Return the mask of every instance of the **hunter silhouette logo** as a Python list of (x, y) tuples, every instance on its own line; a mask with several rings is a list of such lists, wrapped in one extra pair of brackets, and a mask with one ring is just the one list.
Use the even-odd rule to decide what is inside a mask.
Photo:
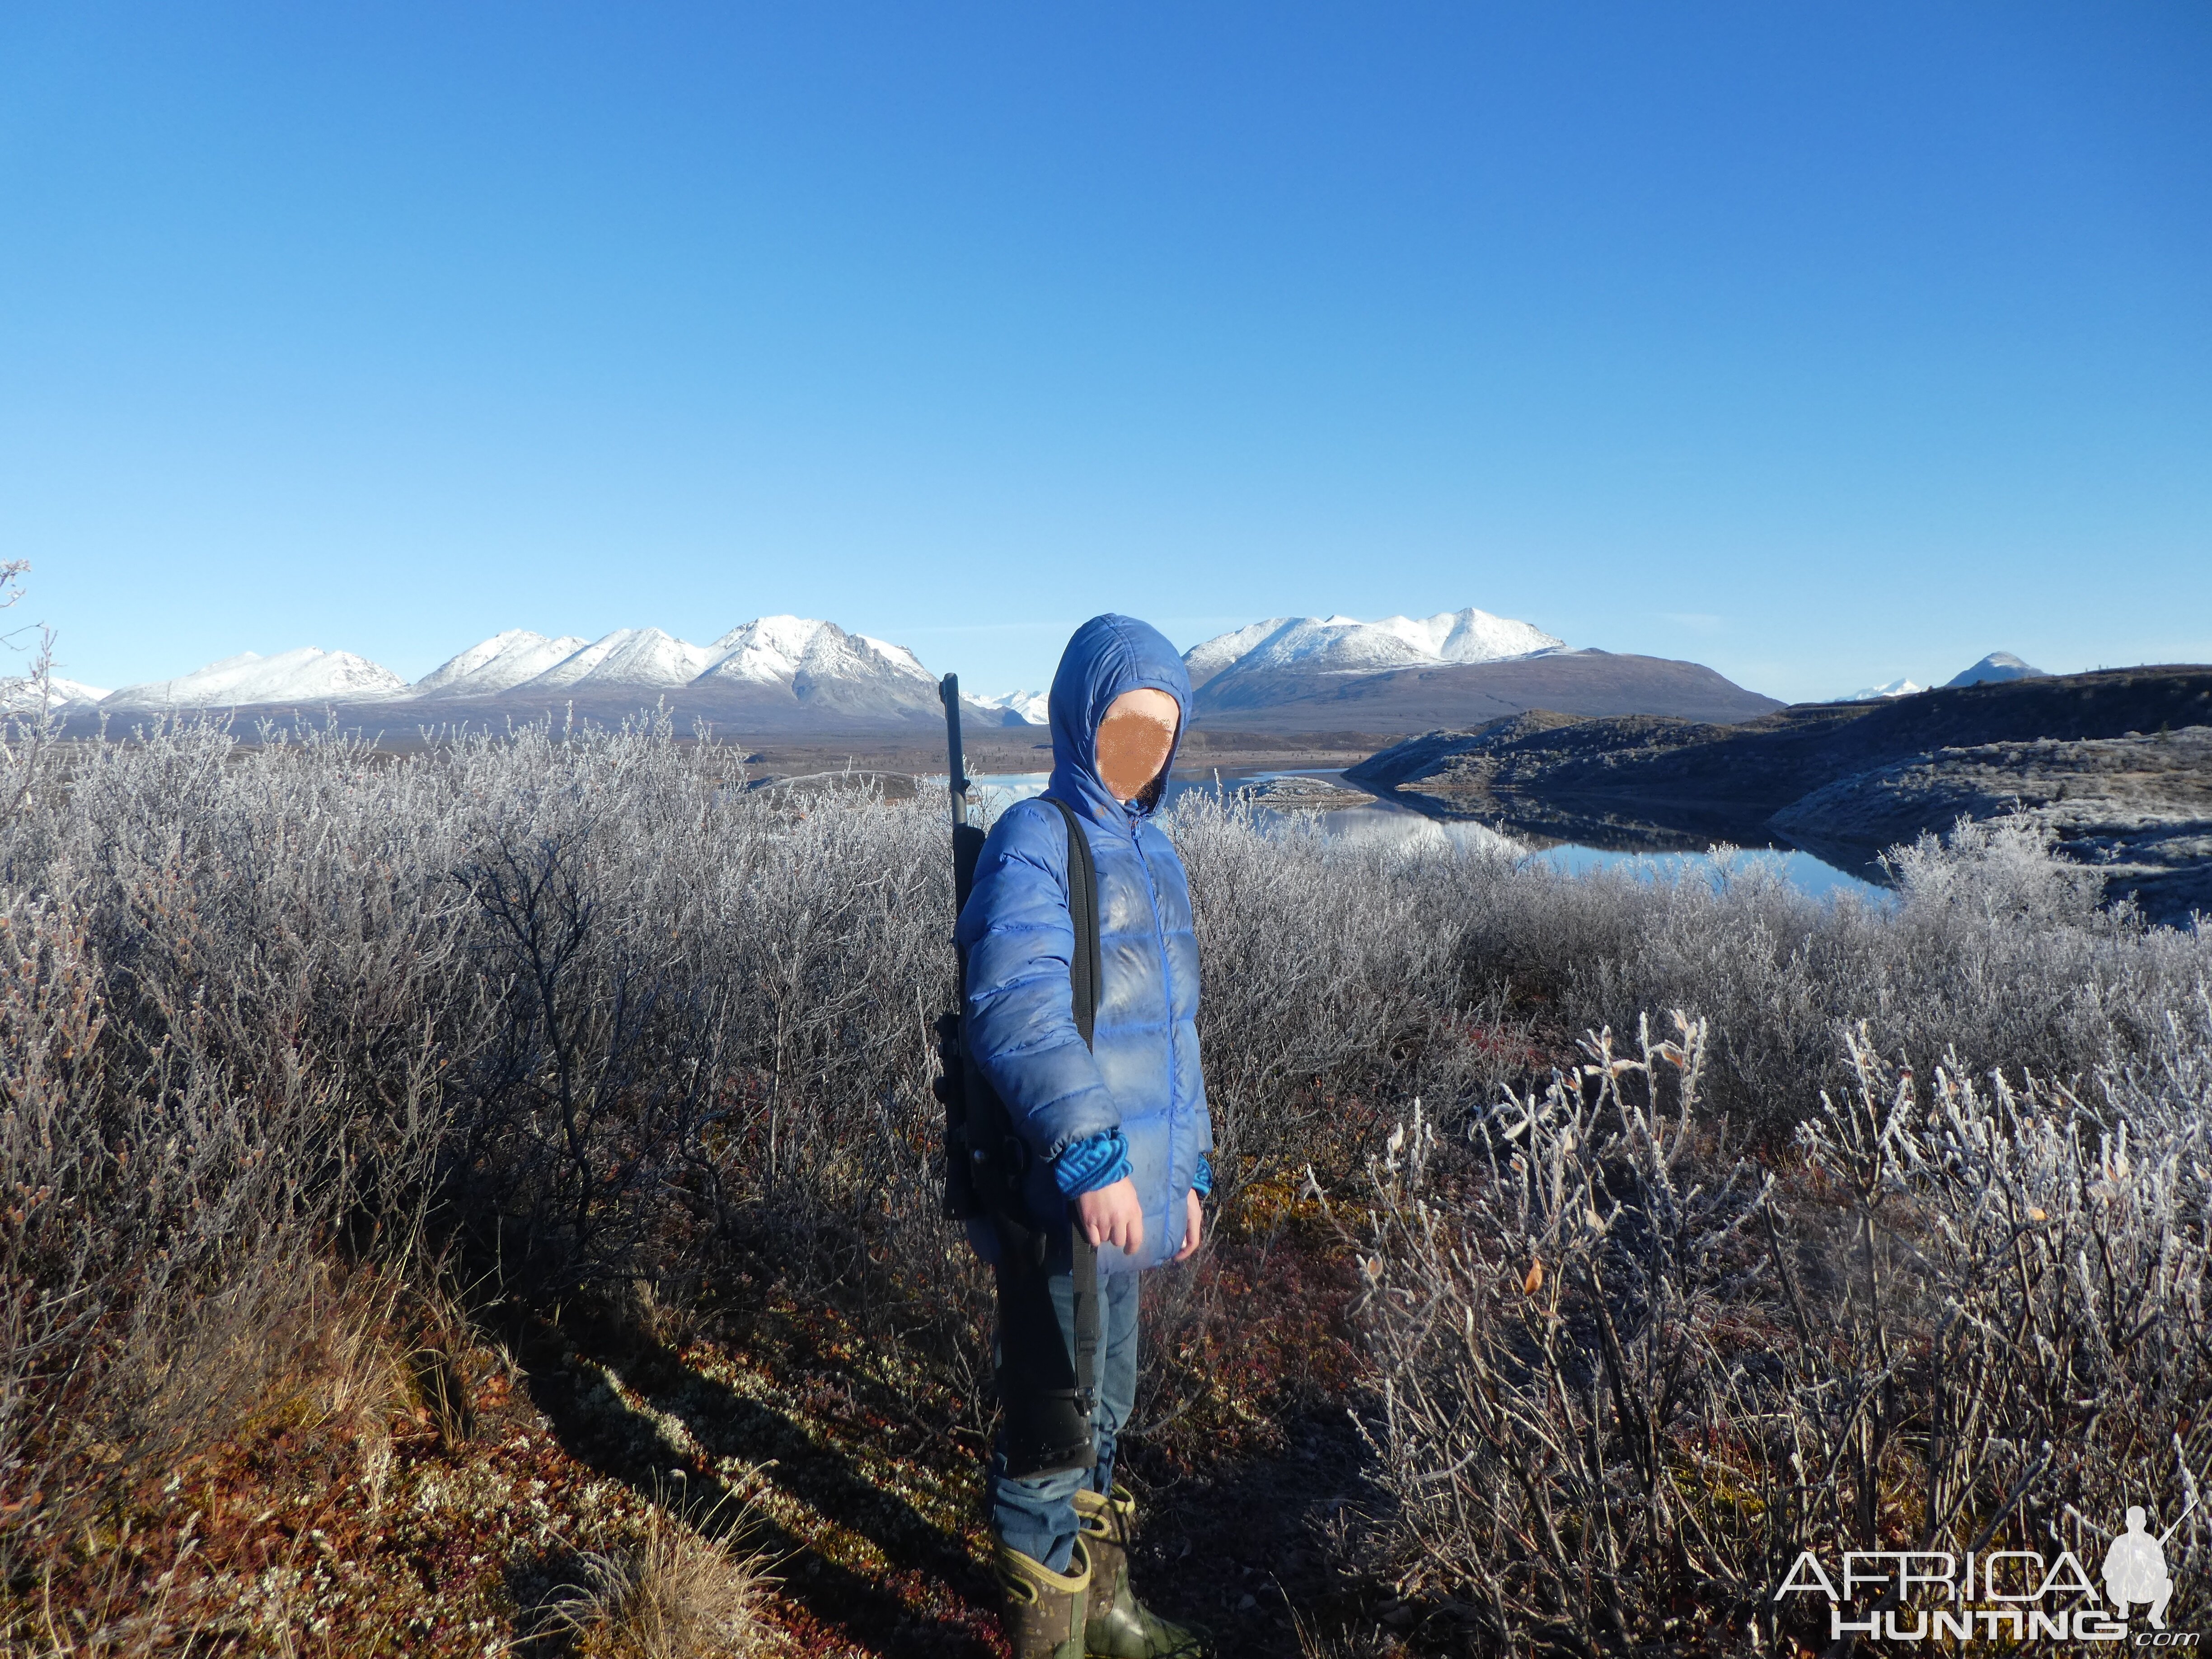
[(2126, 1620), (2130, 1604), (2142, 1603), (2148, 1607), (2149, 1621), (2154, 1629), (2165, 1629), (2164, 1613), (2174, 1590), (2164, 1560), (2163, 1544), (2174, 1528), (2154, 1539), (2146, 1531), (2146, 1511), (2140, 1506), (2130, 1506), (2126, 1512), (2126, 1529), (2113, 1539), (2103, 1565), (2103, 1577), (2116, 1620)]
[[(2196, 1632), (2168, 1632), (2164, 1617), (2175, 1590), (2164, 1547), (2196, 1505), (2194, 1497), (2171, 1526), (2154, 1536), (2144, 1506), (2129, 1506), (2124, 1529), (2114, 1534), (2102, 1560), (2103, 1596), (2073, 1550), (2062, 1550), (2054, 1559), (2032, 1550), (1969, 1551), (1961, 1557), (1945, 1551), (1848, 1551), (1833, 1577), (1811, 1551), (1802, 1552), (1774, 1595), (1775, 1601), (1802, 1594), (1823, 1594), (1831, 1604), (1831, 1639), (1852, 1635), (1887, 1641), (2109, 1641), (2155, 1648), (2197, 1646)], [(2129, 1620), (2133, 1609), (2141, 1609), (2150, 1628), (2130, 1632)]]

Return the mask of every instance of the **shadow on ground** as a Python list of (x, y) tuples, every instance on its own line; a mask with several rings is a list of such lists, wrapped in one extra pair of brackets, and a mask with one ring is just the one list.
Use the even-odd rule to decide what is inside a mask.
[[(793, 1631), (806, 1648), (892, 1655), (999, 1656), (989, 1578), (965, 1540), (930, 1523), (908, 1501), (864, 1473), (853, 1458), (786, 1412), (741, 1394), (659, 1343), (629, 1349), (615, 1366), (561, 1353), (550, 1337), (523, 1358), (529, 1392), (568, 1453), (593, 1469), (680, 1509), (708, 1533), (735, 1528), (741, 1547), (772, 1559)], [(802, 1517), (811, 1516), (828, 1524), (810, 1529)], [(733, 1480), (732, 1464), (747, 1472)]]

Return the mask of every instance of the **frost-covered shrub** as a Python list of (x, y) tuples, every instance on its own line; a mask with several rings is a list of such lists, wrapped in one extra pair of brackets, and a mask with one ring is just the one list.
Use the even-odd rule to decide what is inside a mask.
[(1168, 824), (1191, 878), (1203, 976), (1201, 1044), (1224, 1198), (1246, 1177), (1298, 1171), (1309, 1161), (1353, 1151), (1413, 1093), (1480, 1098), (1526, 1060), (1525, 1045), (1507, 1033), (1486, 988), (1469, 986), (1460, 949), (1464, 924), (1459, 891), (1500, 872), (1449, 848), (1332, 842), (1309, 819), (1269, 823), (1247, 807), (1194, 793), (1183, 798)]
[(1720, 1155), (1697, 1108), (1705, 1030), (1678, 1016), (1675, 1039), (1618, 1054), (1608, 1035), (1589, 1038), (1583, 1065), (1477, 1120), (1455, 1149), (1417, 1115), (1373, 1165), (1363, 1316), (1378, 1370), (1364, 1419), (1377, 1493), (1358, 1543), (1401, 1595), (1474, 1622), (1485, 1651), (1601, 1651), (1662, 1644), (1694, 1650), (1755, 1638), (1826, 1643), (1828, 1602), (1775, 1596), (1802, 1550), (1834, 1563), (1844, 1551), (2070, 1551), (2094, 1572), (2132, 1504), (2157, 1516), (2185, 1604), (2212, 1550), (2199, 1499), (2212, 1453), (2201, 1403), (2212, 1386), (2212, 999), (2198, 998), (2142, 1055), (2100, 1066), (2080, 1091), (2040, 1079), (1893, 1069), (1856, 1036), (1845, 1046), (1852, 1086), (1823, 1099), (1799, 1131), (1802, 1163), (1777, 1173)]
[[(979, 1282), (957, 1233), (939, 1218), (931, 1023), (952, 994), (949, 832), (938, 801), (887, 802), (868, 788), (753, 789), (732, 754), (651, 726), (619, 732), (529, 729), (398, 758), (330, 736), (247, 742), (217, 725), (185, 720), (72, 751), (34, 775), (21, 749), (0, 759), (31, 785), (0, 830), (0, 910), (12, 930), (7, 1116), (0, 1130), (8, 1328), (1, 1394), (15, 1493), (70, 1487), (40, 1471), (98, 1441), (109, 1468), (157, 1465), (183, 1443), (131, 1377), (185, 1376), (161, 1355), (254, 1350), (206, 1337), (210, 1309), (281, 1326), (283, 1310), (254, 1300), (314, 1253), (457, 1252), (467, 1278), (522, 1301), (664, 1276), (697, 1284), (720, 1249), (748, 1248), (803, 1280), (878, 1299), (909, 1330), (899, 1297), (937, 1297), (973, 1339)], [(1316, 842), (1267, 841), (1249, 818), (1188, 817), (1215, 994), (1208, 1014), (1231, 1192), (1255, 1159), (1291, 1170), (1348, 1139), (1346, 1103), (1372, 1114), (1453, 1043), (1446, 938), (1419, 927), (1420, 882), (1382, 885)], [(211, 1433), (246, 1379), (162, 1395), (202, 1401)]]
[[(935, 1364), (984, 1376), (983, 1280), (940, 1210), (931, 1022), (952, 994), (949, 832), (938, 799), (888, 800), (867, 787), (754, 788), (732, 753), (649, 722), (620, 732), (533, 728), (393, 756), (329, 736), (255, 741), (188, 720), (76, 749), (0, 745), (0, 1566), (10, 1570), (95, 1506), (248, 1415), (287, 1363), (313, 1261), (447, 1260), (471, 1283), (524, 1308), (715, 1283), (737, 1252), (809, 1292), (847, 1297), (872, 1333), (934, 1343)], [(1679, 1006), (1706, 1023), (1705, 1087), (1740, 1150), (1777, 1152), (1820, 1099), (1907, 1055), (1922, 1076), (2036, 1075), (2100, 1113), (2201, 1088), (2206, 939), (2100, 911), (2023, 830), (2002, 825), (1900, 853), (1898, 904), (1818, 903), (1748, 860), (1717, 883), (1566, 876), (1492, 853), (1352, 844), (1194, 797), (1167, 820), (1189, 864), (1206, 984), (1203, 1024), (1225, 1214), (1257, 1183), (1279, 1198), (1307, 1167), (1338, 1187), (1416, 1094), (1440, 1124), (1480, 1123), (1504, 1085), (1538, 1088), (1564, 1034)], [(1857, 1062), (1839, 1033), (1866, 1026)]]
[(1863, 1021), (1876, 1051), (1929, 1061), (1949, 1054), (1972, 1073), (2002, 1066), (2070, 1078), (2153, 1041), (2167, 1009), (2186, 1004), (2212, 969), (2212, 935), (2143, 927), (2129, 913), (2099, 909), (2094, 878), (2051, 854), (2047, 838), (2024, 820), (1961, 824), (1946, 842), (1929, 836), (1891, 855), (1899, 889), (1893, 902), (1814, 898), (1790, 886), (1773, 863), (1750, 854), (1717, 860), (1716, 871), (1652, 878), (1620, 869), (1568, 877), (1538, 863), (1486, 866), (1487, 878), (1454, 890), (1473, 908), (1458, 923), (1472, 982), (1510, 985), (1560, 1031), (1633, 1027), (1642, 1009), (1682, 1006), (1709, 1020), (1714, 1048), (1710, 1104), (1764, 1139), (1784, 1138), (1820, 1094), (1848, 1079), (1840, 1034)]

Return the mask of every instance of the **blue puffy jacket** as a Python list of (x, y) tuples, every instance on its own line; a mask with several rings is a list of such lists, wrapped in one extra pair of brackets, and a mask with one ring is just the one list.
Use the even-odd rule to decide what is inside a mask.
[(1074, 939), (1068, 907), (1066, 819), (1047, 800), (1022, 801), (1007, 809), (988, 835), (957, 934), (967, 963), (967, 1042), (1031, 1156), (1024, 1188), (1033, 1225), (1056, 1226), (1069, 1216), (1050, 1164), (1066, 1148), (1117, 1127), (1126, 1139), (1132, 1176), (1145, 1211), (1144, 1247), (1133, 1258), (1114, 1248), (1100, 1251), (1103, 1271), (1154, 1267), (1173, 1254), (1182, 1238), (1185, 1196), (1212, 1142), (1195, 1024), (1199, 995), (1198, 957), (1187, 878), (1173, 845), (1145, 809), (1115, 801), (1096, 773), (1096, 729), (1114, 699), (1132, 689), (1152, 688), (1174, 696), (1187, 720), (1192, 696), (1184, 665), (1170, 643), (1147, 623), (1109, 614), (1087, 622), (1068, 643), (1048, 699), (1055, 760), (1048, 793), (1074, 808), (1095, 859), (1100, 899), (1102, 981), (1092, 1048), (1086, 1048), (1073, 1021), (1070, 970)]

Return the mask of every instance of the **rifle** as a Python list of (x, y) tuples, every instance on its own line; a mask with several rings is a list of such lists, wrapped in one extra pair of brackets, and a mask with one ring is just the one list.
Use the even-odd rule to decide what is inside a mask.
[[(940, 1016), (935, 1027), (942, 1069), (933, 1086), (945, 1110), (945, 1213), (951, 1219), (988, 1224), (997, 1233), (1000, 1347), (999, 1388), (1006, 1425), (1002, 1445), (1009, 1475), (1020, 1479), (1095, 1467), (1096, 1361), (1101, 1338), (1096, 1249), (1072, 1217), (1067, 1228), (1073, 1297), (1073, 1352), (1063, 1339), (1050, 1297), (1048, 1263), (1054, 1239), (1029, 1223), (1022, 1188), (1030, 1159), (996, 1092), (970, 1057), (964, 1036), (965, 955), (956, 947), (957, 1006)], [(1101, 980), (1097, 874), (1090, 847), (1071, 808), (1054, 799), (1067, 829), (1070, 911), (1076, 942), (1071, 969), (1072, 1011), (1086, 1046), (1091, 1042)], [(946, 714), (956, 917), (969, 901), (985, 835), (970, 819), (957, 675), (947, 673), (939, 686)]]
[[(961, 1034), (966, 1001), (965, 954), (956, 948), (956, 1006), (939, 1017), (937, 1030), (941, 1069), (935, 1088), (945, 1109), (945, 1139), (946, 1156), (944, 1206), (946, 1218), (964, 1221), (985, 1217), (1004, 1205), (986, 1205), (978, 1180), (991, 1163), (990, 1145), (998, 1139), (987, 1118), (977, 1125), (985, 1134), (971, 1139), (969, 1109), (982, 1079), (970, 1077)], [(957, 674), (945, 675), (939, 693), (946, 714), (956, 921), (972, 892), (975, 869), (986, 838), (983, 830), (969, 821), (969, 781), (965, 774)]]

